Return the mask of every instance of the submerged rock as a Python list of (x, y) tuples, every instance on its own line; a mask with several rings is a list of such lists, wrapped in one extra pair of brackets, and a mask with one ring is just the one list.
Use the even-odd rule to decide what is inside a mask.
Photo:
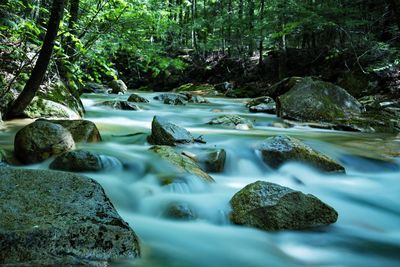
[(136, 94), (131, 94), (128, 99), (127, 101), (129, 102), (144, 103), (149, 103), (149, 99), (148, 101), (147, 99)]
[(363, 110), (362, 105), (342, 88), (333, 84), (326, 82), (314, 80), (310, 78), (304, 78), (301, 82), (297, 83), (290, 91), (285, 94), (278, 97), (277, 104), (277, 112), (280, 117), (302, 121), (331, 122), (341, 118), (350, 118), (354, 116), (360, 115)]
[(99, 184), (90, 178), (69, 173), (44, 170), (30, 170), (7, 168), (0, 168), (0, 241), (0, 264), (19, 266), (108, 266), (110, 261), (136, 258), (140, 256), (140, 249), (137, 236), (129, 226), (119, 215)]
[(60, 125), (67, 129), (72, 135), (73, 138), (76, 143), (83, 142), (92, 143), (96, 142), (100, 142), (102, 139), (99, 131), (97, 127), (93, 122), (86, 120), (49, 120), (49, 122)]
[(128, 101), (114, 100), (110, 100), (108, 101), (104, 101), (96, 105), (106, 106), (110, 107), (114, 109), (121, 110), (131, 110), (136, 111), (141, 109), (136, 105)]
[(250, 112), (259, 113), (259, 112), (263, 113), (274, 114), (276, 113), (276, 106), (275, 102), (272, 98), (267, 96), (262, 96), (264, 97), (261, 97), (253, 99), (246, 104), (246, 105), (249, 109)]
[(50, 100), (42, 99), (44, 98), (35, 97), (29, 105), (24, 111), (24, 114), (29, 118), (56, 118), (77, 119), (81, 119), (80, 115), (71, 109), (59, 103)]
[(122, 164), (117, 158), (109, 156), (96, 154), (88, 151), (78, 150), (67, 152), (56, 157), (54, 161), (50, 164), (49, 168), (51, 169), (67, 171), (76, 172), (94, 172), (111, 170), (116, 169), (122, 169)]
[(69, 131), (60, 125), (43, 120), (37, 120), (18, 131), (15, 137), (14, 146), (14, 151), (16, 156), (22, 163), (31, 164), (41, 162), (52, 156), (57, 155), (70, 150), (74, 148), (75, 143), (71, 134)]
[(163, 218), (164, 217), (177, 220), (192, 220), (196, 219), (195, 213), (194, 213), (192, 209), (187, 203), (179, 202), (178, 203), (174, 203), (169, 205), (166, 209), (163, 214)]
[(319, 169), (330, 172), (344, 172), (345, 168), (334, 160), (324, 155), (308, 146), (297, 139), (287, 136), (276, 136), (265, 139), (259, 146), (258, 149), (261, 153), (262, 158), (264, 162), (273, 168), (277, 168), (286, 162), (293, 161), (302, 162), (306, 164), (309, 164)]
[(285, 230), (301, 230), (331, 224), (336, 222), (339, 214), (331, 207), (320, 200), (316, 197), (310, 194), (306, 195), (299, 191), (295, 191), (289, 188), (263, 181), (258, 181), (248, 185), (234, 195), (230, 202), (232, 207), (231, 219), (233, 223), (257, 228), (268, 231)]
[(220, 125), (224, 127), (238, 129), (246, 130), (247, 129), (253, 128), (253, 125), (251, 121), (247, 119), (245, 119), (237, 115), (224, 115), (217, 117), (208, 122), (208, 124), (213, 125)]
[(124, 94), (126, 93), (128, 89), (125, 83), (121, 80), (113, 80), (108, 84), (111, 89), (113, 94)]
[(7, 166), (6, 154), (5, 152), (1, 147), (0, 150), (0, 167), (4, 167)]
[(176, 146), (174, 145), (193, 143), (194, 139), (192, 135), (185, 129), (155, 115), (152, 122), (152, 127), (151, 134), (148, 139), (149, 143), (157, 145), (163, 145)]
[[(202, 170), (193, 160), (186, 156), (182, 155), (178, 153), (172, 148), (168, 146), (153, 146), (150, 150), (157, 154), (159, 157), (175, 166), (178, 172), (185, 174), (190, 174), (199, 177), (202, 181), (209, 182), (214, 182), (213, 178)], [(163, 183), (170, 183), (173, 181), (167, 181)]]

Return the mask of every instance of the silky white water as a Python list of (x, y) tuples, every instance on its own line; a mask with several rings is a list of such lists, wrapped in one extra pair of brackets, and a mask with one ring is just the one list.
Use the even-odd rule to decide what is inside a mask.
[[(119, 158), (124, 164), (124, 168), (118, 168), (112, 172), (84, 173), (100, 182), (120, 214), (130, 225), (141, 239), (142, 259), (129, 262), (121, 262), (115, 266), (173, 267), (177, 266), (200, 267), (332, 266), (400, 266), (400, 159), (392, 156), (400, 154), (400, 137), (386, 134), (367, 134), (322, 130), (304, 127), (282, 128), (272, 127), (272, 123), (282, 121), (275, 116), (264, 114), (252, 114), (247, 111), (244, 99), (209, 98), (210, 104), (189, 104), (185, 106), (169, 106), (152, 99), (157, 93), (139, 93), (151, 101), (145, 104), (138, 104), (142, 111), (121, 111), (94, 105), (104, 100), (117, 99), (126, 100), (128, 95), (123, 96), (92, 94), (82, 96), (87, 112), (85, 118), (97, 124), (104, 141), (96, 144), (79, 144), (79, 148)], [(295, 231), (265, 232), (245, 227), (235, 226), (229, 223), (229, 201), (234, 194), (246, 185), (258, 180), (265, 180), (313, 194), (336, 209), (340, 215), (337, 224), (311, 231)], [(146, 140), (154, 114), (161, 116), (187, 129), (196, 137), (202, 135), (208, 144), (182, 145), (181, 149), (189, 151), (196, 148), (224, 148), (227, 152), (225, 172), (211, 175), (217, 183), (204, 184), (190, 177), (184, 182), (160, 186), (157, 176), (175, 173), (173, 167), (148, 151), (150, 147)], [(279, 134), (295, 136), (316, 149), (336, 159), (344, 165), (347, 173), (331, 175), (321, 173), (303, 164), (289, 163), (276, 170), (272, 170), (261, 161), (254, 148), (262, 139)], [(251, 119), (256, 127), (250, 130), (233, 130), (205, 124), (212, 118), (224, 114), (235, 114)], [(177, 202), (184, 202), (189, 204), (199, 218), (195, 221), (183, 222), (163, 218), (162, 214), (168, 205)], [(30, 121), (14, 121), (6, 124), (6, 129), (0, 132), (0, 146), (11, 149), (15, 132)], [(28, 167), (33, 168), (47, 168), (50, 161)]]

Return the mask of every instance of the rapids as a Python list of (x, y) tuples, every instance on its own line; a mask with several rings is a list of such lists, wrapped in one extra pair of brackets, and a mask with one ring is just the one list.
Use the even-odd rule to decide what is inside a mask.
[[(302, 127), (284, 128), (273, 127), (272, 123), (282, 121), (274, 115), (248, 113), (244, 99), (209, 98), (211, 104), (189, 104), (185, 106), (173, 106), (165, 105), (153, 99), (156, 93), (138, 93), (148, 99), (151, 103), (139, 104), (141, 111), (122, 111), (94, 105), (99, 102), (112, 99), (126, 100), (128, 96), (89, 94), (83, 96), (83, 102), (87, 111), (85, 118), (97, 124), (105, 142), (94, 144), (80, 144), (79, 148), (117, 157), (124, 162), (125, 168), (119, 168), (113, 172), (84, 173), (100, 182), (120, 214), (130, 225), (140, 237), (142, 249), (142, 259), (131, 262), (120, 262), (117, 266), (159, 267), (246, 267), (293, 266), (400, 266), (400, 164), (400, 147), (400, 136), (343, 132)], [(283, 231), (270, 233), (230, 224), (228, 218), (230, 210), (229, 199), (244, 186), (258, 180), (264, 180), (280, 184), (307, 193), (313, 194), (336, 209), (340, 215), (337, 224), (311, 231)], [(189, 179), (187, 183), (177, 183), (166, 186), (159, 186), (156, 176), (175, 171), (168, 165), (149, 152), (146, 138), (150, 131), (151, 121), (155, 114), (187, 129), (196, 137), (202, 135), (208, 143), (183, 146), (187, 150), (200, 147), (223, 148), (227, 151), (227, 162), (223, 173), (210, 175), (216, 180), (216, 184), (204, 184)], [(326, 175), (300, 163), (289, 163), (276, 170), (269, 169), (254, 151), (254, 147), (265, 138), (280, 134), (285, 134), (297, 137), (314, 148), (336, 159), (345, 166), (347, 174)], [(253, 120), (255, 127), (249, 130), (233, 130), (205, 124), (212, 118), (224, 114), (235, 114)], [(169, 220), (161, 216), (168, 204), (183, 200), (192, 206), (199, 219), (187, 222)], [(0, 147), (12, 150), (14, 133), (30, 120), (6, 122), (6, 128), (0, 132)], [(47, 168), (50, 161), (46, 161), (29, 168)]]

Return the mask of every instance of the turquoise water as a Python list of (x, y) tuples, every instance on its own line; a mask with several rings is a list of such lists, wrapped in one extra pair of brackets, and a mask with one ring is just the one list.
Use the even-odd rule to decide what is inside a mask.
[[(103, 100), (112, 98), (126, 100), (128, 96), (84, 95), (83, 100), (87, 113), (85, 118), (96, 123), (105, 141), (97, 144), (83, 144), (78, 147), (117, 157), (128, 167), (114, 172), (96, 173), (85, 173), (101, 183), (119, 212), (140, 237), (143, 255), (142, 259), (131, 262), (122, 262), (116, 266), (162, 267), (185, 266), (195, 267), (335, 266), (400, 266), (400, 160), (394, 156), (400, 155), (400, 137), (391, 135), (350, 133), (301, 127), (283, 128), (273, 127), (274, 123), (283, 122), (274, 115), (248, 113), (244, 99), (209, 98), (210, 104), (191, 104), (184, 106), (168, 106), (152, 99), (157, 93), (139, 93), (151, 101), (145, 104), (139, 104), (141, 111), (118, 111), (94, 105)], [(273, 182), (315, 195), (338, 211), (339, 219), (336, 224), (311, 231), (285, 231), (270, 233), (230, 224), (228, 218), (230, 210), (229, 199), (244, 186), (258, 180)], [(155, 114), (186, 128), (196, 137), (202, 135), (208, 144), (202, 145), (198, 144), (183, 146), (184, 150), (190, 151), (201, 148), (223, 148), (228, 152), (225, 172), (211, 175), (217, 182), (213, 184), (204, 184), (194, 180), (163, 186), (158, 185), (157, 176), (176, 171), (149, 152), (146, 137), (150, 133), (151, 120)], [(336, 159), (346, 167), (347, 174), (326, 175), (300, 163), (289, 163), (276, 170), (269, 169), (261, 160), (253, 148), (265, 138), (280, 134), (285, 134), (297, 137), (314, 148)], [(252, 130), (231, 130), (205, 124), (212, 118), (224, 114), (236, 114), (252, 120), (255, 126)], [(169, 204), (179, 201), (188, 203), (198, 216), (198, 220), (187, 222), (175, 221), (163, 218), (162, 213)], [(6, 125), (7, 129), (0, 132), (0, 146), (11, 149), (14, 133), (30, 121), (15, 121)], [(49, 161), (29, 167), (38, 168), (47, 168)]]

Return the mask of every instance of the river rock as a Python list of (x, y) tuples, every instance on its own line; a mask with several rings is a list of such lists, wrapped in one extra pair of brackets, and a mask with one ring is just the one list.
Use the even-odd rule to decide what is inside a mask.
[[(175, 166), (178, 172), (184, 174), (190, 174), (199, 177), (202, 181), (209, 182), (214, 182), (213, 178), (202, 170), (199, 165), (194, 162), (193, 160), (188, 157), (178, 153), (172, 148), (168, 146), (153, 146), (150, 150), (155, 153), (164, 160), (170, 163)], [(173, 182), (171, 181), (167, 181), (166, 184)]]
[(173, 146), (183, 144), (193, 143), (194, 139), (192, 135), (185, 129), (155, 115), (152, 122), (152, 127), (151, 134), (148, 139), (149, 143), (157, 145), (166, 145)]
[(238, 129), (246, 130), (247, 129), (253, 128), (253, 125), (251, 121), (247, 119), (245, 119), (237, 115), (224, 115), (217, 117), (208, 122), (208, 124), (213, 125), (220, 125), (224, 127)]
[(338, 214), (334, 209), (311, 194), (305, 194), (277, 184), (262, 181), (258, 181), (248, 185), (234, 195), (230, 202), (232, 207), (231, 219), (233, 223), (257, 228), (268, 231), (285, 230), (299, 230), (322, 226), (337, 222)]
[(306, 164), (309, 164), (321, 170), (329, 172), (344, 172), (345, 168), (334, 160), (313, 149), (295, 138), (287, 136), (276, 136), (268, 138), (261, 143), (258, 148), (261, 153), (263, 161), (272, 168), (277, 168), (286, 162), (293, 161), (302, 162)]
[(156, 100), (162, 101), (164, 104), (175, 105), (184, 105), (188, 102), (189, 98), (184, 94), (172, 93), (163, 93), (165, 94), (161, 94), (153, 98)]
[(349, 118), (360, 115), (363, 110), (362, 105), (342, 88), (333, 84), (308, 78), (304, 78), (301, 82), (297, 83), (290, 91), (278, 98), (277, 103), (277, 113), (280, 117), (302, 121), (332, 122), (340, 118)]
[(99, 184), (92, 179), (70, 173), (45, 170), (32, 170), (8, 168), (0, 168), (0, 263), (9, 266), (109, 266), (110, 261), (136, 258), (140, 256), (140, 250), (137, 236), (129, 226), (119, 215)]
[(5, 152), (1, 147), (0, 150), (0, 167), (4, 167), (7, 166), (6, 154)]
[(307, 78), (299, 77), (287, 77), (269, 87), (266, 91), (265, 93), (269, 96), (275, 100), (280, 96), (285, 94), (291, 90), (294, 86), (301, 82)]
[(129, 110), (136, 111), (141, 109), (136, 105), (128, 101), (114, 100), (110, 100), (108, 101), (104, 101), (98, 104), (98, 105), (111, 107), (111, 108), (119, 110)]
[(205, 170), (208, 172), (214, 172), (216, 173), (223, 172), (225, 167), (226, 155), (226, 151), (223, 149), (214, 149), (209, 151), (208, 151), (204, 154), (199, 156), (199, 160), (200, 162), (204, 162), (205, 166)]
[(124, 94), (126, 93), (128, 89), (125, 83), (121, 80), (112, 80), (108, 85), (112, 90), (111, 92), (114, 94)]
[(49, 122), (60, 125), (67, 129), (72, 135), (73, 138), (76, 143), (82, 142), (91, 143), (100, 142), (102, 139), (99, 131), (97, 127), (93, 122), (86, 120), (48, 120)]
[(107, 94), (111, 92), (113, 90), (109, 87), (105, 86), (106, 85), (90, 82), (87, 82), (83, 88), (83, 92), (86, 93), (102, 93)]
[(257, 113), (262, 113), (275, 114), (276, 112), (276, 104), (274, 100), (270, 97), (266, 96), (262, 96), (264, 97), (260, 97), (250, 100), (246, 105), (246, 107), (248, 107), (250, 112)]
[(16, 156), (22, 163), (31, 164), (41, 162), (54, 155), (57, 155), (70, 150), (74, 148), (75, 143), (71, 134), (69, 131), (60, 125), (43, 120), (37, 120), (18, 131), (15, 137), (14, 146), (14, 151)]
[(106, 171), (116, 169), (122, 169), (122, 164), (117, 158), (109, 156), (96, 154), (88, 151), (78, 150), (74, 150), (62, 154), (56, 157), (54, 161), (50, 164), (49, 168), (52, 169), (65, 171), (76, 172), (91, 172)]
[(192, 209), (187, 203), (181, 202), (176, 202), (178, 203), (173, 203), (169, 205), (166, 209), (163, 214), (163, 218), (164, 217), (177, 220), (187, 220), (185, 221), (197, 219), (196, 218), (195, 214)]
[(39, 97), (35, 97), (29, 105), (24, 111), (24, 115), (25, 115), (29, 118), (54, 118), (77, 119), (82, 118), (76, 112), (69, 108), (59, 103), (49, 100), (44, 99)]
[(149, 100), (145, 99), (147, 98), (142, 97), (139, 95), (135, 94), (131, 94), (128, 99), (127, 101), (131, 102), (142, 103), (149, 103)]

